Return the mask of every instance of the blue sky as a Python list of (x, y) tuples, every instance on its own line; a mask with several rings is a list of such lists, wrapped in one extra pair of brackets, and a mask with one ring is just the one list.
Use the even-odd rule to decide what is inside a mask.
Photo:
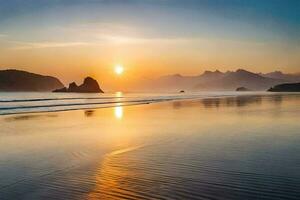
[(9, 0), (1, 0), (0, 9), (0, 15), (1, 31), (10, 33), (17, 32), (18, 28), (13, 26), (23, 25), (30, 26), (37, 28), (46, 24), (51, 26), (69, 24), (83, 23), (91, 21), (132, 24), (138, 26), (144, 26), (146, 22), (161, 35), (167, 34), (178, 35), (196, 36), (200, 34), (213, 34), (224, 33), (225, 37), (241, 37), (263, 39), (277, 37), (283, 39), (299, 40), (300, 26), (300, 1), (296, 0), (188, 0), (82, 0)]

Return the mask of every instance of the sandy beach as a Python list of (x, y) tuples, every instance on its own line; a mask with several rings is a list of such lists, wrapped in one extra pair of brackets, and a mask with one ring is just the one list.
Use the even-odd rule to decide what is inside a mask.
[(67, 199), (211, 199), (300, 199), (299, 145), (300, 137), (299, 111), (300, 95), (279, 95), (259, 95), (172, 101), (142, 105), (73, 111), (14, 115), (5, 115), (0, 117), (1, 130), (0, 137), (0, 199)]

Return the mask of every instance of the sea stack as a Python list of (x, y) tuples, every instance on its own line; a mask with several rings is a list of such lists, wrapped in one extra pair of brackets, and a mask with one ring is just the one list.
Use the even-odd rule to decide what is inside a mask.
[(75, 82), (70, 83), (68, 88), (65, 87), (60, 89), (55, 90), (52, 92), (64, 92), (81, 93), (104, 93), (102, 89), (100, 87), (97, 81), (94, 79), (90, 77), (86, 77), (84, 80), (83, 84), (82, 84), (78, 86), (77, 85)]

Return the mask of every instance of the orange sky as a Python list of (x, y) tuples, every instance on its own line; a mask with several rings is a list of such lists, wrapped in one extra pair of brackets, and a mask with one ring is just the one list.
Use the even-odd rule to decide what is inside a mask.
[[(267, 72), (277, 70), (283, 70), (286, 72), (297, 72), (297, 68), (288, 66), (298, 66), (299, 56), (291, 54), (288, 55), (282, 50), (278, 48), (274, 50), (271, 46), (260, 46), (260, 44), (244, 43), (239, 43), (224, 41), (219, 42), (213, 41), (194, 41), (162, 41), (158, 43), (154, 41), (150, 42), (130, 43), (108, 43), (104, 45), (81, 45), (57, 47), (23, 48), (25, 49), (10, 49), (0, 54), (1, 68), (15, 68), (22, 69), (38, 73), (53, 75), (59, 77), (65, 84), (75, 79), (78, 83), (86, 76), (93, 76), (103, 83), (105, 87), (113, 87), (116, 85), (125, 84), (130, 80), (150, 78), (168, 74), (180, 73), (186, 75), (196, 75), (201, 73), (206, 70), (213, 70), (218, 69), (222, 71), (233, 70), (240, 68), (244, 68), (256, 72)], [(116, 64), (122, 64), (125, 69), (123, 76), (116, 76), (113, 71)]]
[[(289, 73), (300, 72), (300, 43), (299, 38), (300, 28), (295, 17), (299, 14), (292, 4), (276, 5), (267, 15), (263, 10), (269, 8), (269, 4), (248, 2), (241, 4), (235, 2), (217, 5), (210, 1), (187, 1), (183, 6), (182, 1), (155, 1), (139, 3), (130, 0), (126, 3), (119, 1), (96, 1), (88, 2), (79, 0), (75, 2), (64, 0), (34, 4), (18, 1), (13, 1), (3, 4), (4, 10), (0, 14), (0, 69), (14, 68), (59, 77), (65, 84), (74, 80), (79, 83), (86, 76), (92, 76), (98, 79), (104, 88), (126, 87), (131, 81), (157, 77), (163, 75), (179, 73), (185, 75), (197, 75), (206, 70), (214, 70), (218, 69), (222, 71), (233, 70), (240, 68), (255, 72), (267, 72), (279, 70)], [(125, 66), (125, 73), (118, 78), (113, 72), (114, 66), (119, 63)], [(10, 9), (12, 12), (3, 12)]]

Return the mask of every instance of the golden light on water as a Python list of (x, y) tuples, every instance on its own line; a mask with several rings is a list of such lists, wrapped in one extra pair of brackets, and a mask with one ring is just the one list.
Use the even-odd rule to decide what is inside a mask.
[(120, 92), (116, 92), (115, 95), (117, 97), (122, 97), (123, 95), (123, 93), (119, 91)]
[(116, 118), (118, 119), (122, 119), (123, 115), (123, 108), (120, 106), (118, 106), (114, 108), (114, 113)]
[(118, 64), (119, 65), (116, 65), (114, 70), (117, 75), (119, 75), (123, 74), (124, 70), (124, 67), (122, 65)]

